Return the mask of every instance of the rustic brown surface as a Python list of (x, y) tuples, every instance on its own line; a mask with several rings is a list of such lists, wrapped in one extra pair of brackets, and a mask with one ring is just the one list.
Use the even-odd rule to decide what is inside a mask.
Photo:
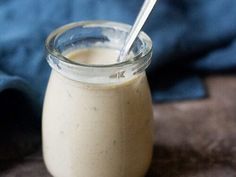
[[(147, 177), (232, 177), (236, 176), (236, 76), (220, 76), (218, 77), (209, 77), (206, 81), (209, 92), (209, 98), (202, 100), (181, 102), (160, 104), (154, 105), (155, 129), (155, 150), (152, 164)], [(22, 146), (15, 146), (18, 150), (11, 152), (13, 148), (9, 148), (10, 152), (0, 152), (0, 177), (50, 177), (43, 163), (41, 152), (38, 149), (38, 152), (29, 156), (22, 158), (22, 153), (25, 154), (27, 149)], [(28, 135), (28, 139), (33, 139), (31, 144), (25, 140), (28, 149), (35, 148), (39, 141), (39, 136)], [(17, 152), (21, 158), (17, 158)]]

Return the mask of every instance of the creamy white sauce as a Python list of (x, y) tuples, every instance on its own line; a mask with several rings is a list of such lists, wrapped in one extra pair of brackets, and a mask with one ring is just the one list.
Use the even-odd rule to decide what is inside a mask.
[[(56, 177), (144, 177), (151, 161), (153, 144), (152, 133), (152, 119), (153, 117), (151, 99), (149, 88), (145, 73), (140, 74), (126, 81), (115, 84), (90, 84), (71, 80), (61, 75), (55, 71), (52, 71), (46, 93), (43, 111), (43, 152), (46, 165), (51, 174)], [(109, 49), (86, 49), (75, 51), (67, 54), (67, 57), (76, 62), (87, 64), (110, 64), (115, 63), (118, 55), (117, 51)]]

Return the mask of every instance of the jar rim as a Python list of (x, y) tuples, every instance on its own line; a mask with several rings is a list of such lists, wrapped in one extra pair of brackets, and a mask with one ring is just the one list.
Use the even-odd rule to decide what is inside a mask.
[(126, 31), (128, 32), (131, 28), (131, 26), (127, 24), (123, 23), (110, 21), (102, 20), (93, 20), (91, 21), (83, 21), (70, 23), (61, 27), (57, 28), (57, 29), (50, 33), (46, 40), (45, 44), (47, 52), (54, 57), (58, 59), (62, 62), (66, 64), (71, 65), (74, 67), (77, 67), (96, 68), (100, 69), (105, 68), (118, 67), (122, 67), (126, 65), (134, 64), (140, 60), (142, 60), (148, 56), (150, 56), (152, 52), (152, 42), (150, 38), (145, 32), (141, 31), (138, 37), (145, 45), (145, 48), (142, 48), (141, 54), (143, 55), (139, 56), (134, 56), (133, 59), (135, 60), (126, 60), (124, 61), (111, 64), (102, 65), (86, 64), (75, 62), (64, 56), (61, 52), (57, 51), (53, 45), (49, 45), (56, 39), (66, 31), (77, 27), (113, 27), (114, 29)]

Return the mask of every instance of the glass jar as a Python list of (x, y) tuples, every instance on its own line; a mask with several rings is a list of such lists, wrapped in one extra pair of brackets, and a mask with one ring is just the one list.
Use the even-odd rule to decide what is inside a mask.
[(145, 70), (150, 63), (152, 52), (152, 44), (150, 39), (145, 33), (141, 32), (132, 48), (129, 56), (129, 60), (119, 63), (104, 65), (94, 65), (82, 64), (74, 62), (65, 57), (64, 53), (79, 49), (102, 48), (120, 50), (131, 27), (127, 25), (119, 23), (104, 21), (88, 21), (66, 25), (54, 31), (48, 38), (46, 42), (46, 46), (48, 53), (47, 60), (52, 69), (45, 96), (43, 111), (43, 152), (44, 160), (49, 171), (54, 177), (144, 177), (151, 162), (153, 145), (152, 122), (153, 117), (152, 106), (150, 91), (145, 72)]

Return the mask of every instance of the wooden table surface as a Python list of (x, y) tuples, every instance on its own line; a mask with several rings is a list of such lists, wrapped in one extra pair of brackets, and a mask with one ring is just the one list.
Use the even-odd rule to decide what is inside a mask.
[[(155, 132), (155, 143), (153, 161), (149, 171), (146, 177), (236, 177), (236, 77), (232, 75), (228, 76), (211, 76), (205, 79), (206, 85), (209, 91), (209, 98), (200, 100), (157, 104), (154, 105)], [(32, 129), (29, 131), (18, 131), (14, 129), (13, 133), (9, 134), (4, 134), (6, 140), (0, 143), (0, 177), (50, 177), (44, 165), (40, 148), (40, 135)]]

